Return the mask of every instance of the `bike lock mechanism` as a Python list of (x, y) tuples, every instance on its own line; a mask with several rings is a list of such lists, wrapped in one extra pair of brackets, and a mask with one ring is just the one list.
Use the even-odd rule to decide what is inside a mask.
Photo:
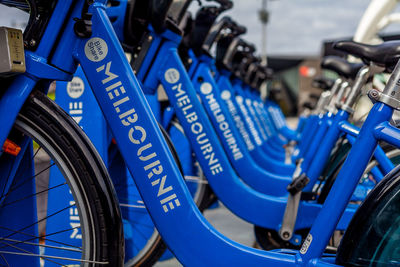
[(22, 73), (26, 71), (24, 48), (23, 39), (23, 35), (21, 30), (3, 27), (0, 27), (0, 58), (3, 60), (0, 60), (0, 74), (3, 76), (14, 73)]
[(282, 225), (279, 231), (279, 235), (283, 240), (288, 241), (292, 238), (295, 224), (296, 222), (298, 212), (299, 202), (300, 202), (302, 189), (308, 184), (309, 178), (305, 174), (301, 174), (302, 172), (301, 166), (304, 159), (300, 159), (297, 162), (295, 173), (294, 171), (292, 183), (288, 185), (287, 189), (289, 193), (288, 199), (283, 218)]

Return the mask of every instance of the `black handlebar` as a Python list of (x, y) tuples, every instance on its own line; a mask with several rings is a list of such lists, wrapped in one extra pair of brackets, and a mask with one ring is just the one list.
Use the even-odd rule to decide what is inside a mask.
[(234, 28), (232, 29), (236, 30), (233, 32), (237, 33), (235, 35), (237, 36), (243, 34), (245, 34), (247, 32), (247, 28), (244, 26), (236, 24)]
[(233, 37), (235, 37), (246, 32), (247, 28), (238, 24), (229, 17), (225, 16), (220, 20), (216, 23), (214, 23), (208, 33), (204, 42), (202, 46), (202, 49), (207, 52), (209, 52), (214, 42), (218, 40), (218, 37), (224, 29), (229, 29), (232, 36)]
[(246, 42), (242, 39), (237, 37), (233, 38), (230, 36), (226, 36), (219, 39), (217, 46), (217, 53), (216, 62), (219, 67), (226, 68), (233, 71), (237, 69), (237, 67), (241, 64), (243, 60), (250, 61), (251, 58), (254, 58), (253, 54), (255, 51), (255, 46), (252, 44)]
[(208, 2), (215, 2), (219, 4), (220, 4), (219, 11), (220, 9), (220, 13), (226, 10), (228, 10), (232, 8), (233, 6), (233, 2), (230, 0), (205, 0)]
[(130, 44), (134, 46), (141, 40), (142, 36), (147, 29), (148, 24), (151, 24), (156, 32), (161, 32), (165, 30), (167, 23), (167, 14), (173, 0), (156, 0), (140, 1), (136, 1), (130, 0), (128, 4), (125, 16), (125, 20), (124, 31), (125, 42)]
[(256, 48), (255, 48), (254, 44), (248, 42), (242, 39), (240, 39), (239, 43), (237, 45), (238, 48), (240, 46), (242, 51), (247, 52), (250, 54), (254, 52), (255, 52)]
[(189, 45), (197, 55), (202, 53), (201, 49), (210, 29), (214, 23), (220, 13), (217, 7), (213, 6), (208, 6), (200, 8), (197, 13), (194, 21), (192, 33), (191, 31), (189, 41)]
[(190, 4), (191, 4), (192, 0), (180, 0), (178, 1), (173, 1), (168, 11), (168, 17), (172, 19), (177, 25), (179, 25), (184, 17)]
[(232, 69), (237, 77), (243, 78), (245, 77), (249, 67), (252, 63), (257, 61), (257, 59), (254, 55), (253, 53), (255, 49), (254, 45), (247, 43), (242, 40), (242, 42), (241, 46), (237, 47), (237, 48), (233, 55), (230, 65)]
[(210, 30), (215, 22), (218, 16), (224, 11), (233, 7), (233, 4), (231, 0), (207, 0), (208, 2), (212, 1), (217, 3), (220, 5), (219, 7), (215, 6), (204, 6), (199, 9), (196, 16), (192, 33), (190, 34), (189, 47), (192, 47), (194, 52), (199, 55), (203, 52), (202, 47), (208, 35)]
[(247, 32), (247, 28), (244, 26), (240, 25), (235, 21), (230, 18), (231, 17), (226, 16), (220, 20), (226, 20), (226, 24), (225, 28), (229, 28), (231, 32), (234, 36), (238, 36)]

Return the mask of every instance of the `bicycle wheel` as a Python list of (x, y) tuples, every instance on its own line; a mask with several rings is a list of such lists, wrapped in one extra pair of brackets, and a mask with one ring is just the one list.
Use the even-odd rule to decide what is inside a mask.
[(400, 166), (397, 166), (394, 170), (387, 175), (368, 195), (354, 215), (344, 235), (337, 252), (336, 263), (345, 266), (400, 266), (400, 250), (398, 245), (400, 238)]
[(87, 138), (66, 113), (40, 92), (33, 92), (22, 109), (8, 138), (21, 149), (18, 155), (11, 155), (4, 148), (0, 160), (0, 188), (1, 192), (0, 203), (0, 264), (6, 266), (44, 266), (69, 265), (96, 266), (104, 264), (119, 266), (123, 264), (123, 237), (120, 213), (113, 188), (104, 166)]
[[(351, 147), (349, 144), (343, 145), (344, 154), (343, 152), (339, 159), (336, 163), (329, 162), (328, 166), (334, 166), (329, 173), (328, 171), (325, 178), (325, 183), (324, 183), (317, 201), (322, 204), (324, 203), (335, 181), (348, 154)], [(391, 161), (395, 165), (399, 164), (400, 158), (400, 150), (384, 142), (380, 142), (380, 146), (384, 151), (386, 155)], [(362, 179), (369, 180), (369, 176), (371, 175), (371, 170), (375, 167), (380, 165), (374, 157), (373, 157), (367, 166)], [(361, 194), (365, 194), (366, 192), (361, 191)]]

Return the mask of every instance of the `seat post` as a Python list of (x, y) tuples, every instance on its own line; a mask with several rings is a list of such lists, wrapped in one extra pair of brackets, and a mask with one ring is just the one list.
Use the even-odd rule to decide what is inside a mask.
[(345, 82), (342, 82), (335, 92), (331, 96), (329, 103), (325, 108), (327, 112), (329, 112), (333, 114), (335, 114), (337, 110), (336, 108), (336, 104), (340, 102), (346, 90), (349, 86), (349, 84), (347, 81), (343, 81)]
[(328, 107), (331, 103), (333, 98), (337, 93), (340, 89), (341, 85), (344, 81), (340, 78), (337, 78), (334, 83), (330, 91), (330, 94), (325, 101), (326, 102), (321, 103), (321, 112), (327, 111), (330, 110)]
[(350, 113), (350, 114), (354, 112), (353, 108), (352, 107), (355, 103), (357, 99), (357, 98), (360, 94), (363, 87), (367, 81), (367, 80), (370, 75), (370, 67), (368, 66), (363, 66), (358, 72), (357, 76), (356, 77), (354, 85), (353, 85), (349, 94), (345, 101), (340, 107), (341, 109), (346, 111)]
[(327, 105), (329, 101), (331, 96), (331, 92), (329, 91), (324, 91), (321, 95), (318, 101), (315, 109), (313, 113), (316, 115), (318, 115), (324, 113), (324, 109), (326, 105)]

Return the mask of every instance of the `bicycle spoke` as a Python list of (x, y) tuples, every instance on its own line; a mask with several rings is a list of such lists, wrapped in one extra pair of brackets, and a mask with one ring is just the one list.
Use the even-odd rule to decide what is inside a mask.
[(43, 147), (39, 147), (32, 157), (31, 160), (33, 160), (42, 148)]
[(8, 172), (6, 180), (4, 184), (4, 188), (3, 186), (2, 192), (0, 196), (0, 198), (1, 200), (6, 197), (8, 197), (6, 196), (8, 195), (4, 196), (5, 190), (9, 180), (11, 172), (12, 172), (12, 168), (10, 168)]
[[(18, 231), (22, 231), (35, 225), (42, 221), (43, 221), (64, 211), (65, 210), (69, 209), (70, 208), (76, 204), (72, 204), (74, 205), (67, 206), (67, 207), (60, 210), (48, 216), (47, 217), (37, 221), (37, 222), (34, 223), (23, 228), (18, 230)], [(5, 237), (2, 238), (9, 238), (9, 237), (14, 235), (17, 233), (13, 233)]]
[(194, 182), (201, 184), (208, 184), (208, 181), (205, 179), (201, 179), (200, 177), (196, 176), (190, 176), (186, 175), (185, 177), (184, 175), (184, 179), (185, 181)]
[[(149, 238), (145, 236), (141, 231), (137, 231), (137, 233), (139, 233), (143, 238), (143, 239), (147, 240)], [(132, 223), (132, 228), (134, 228), (139, 230), (139, 228), (137, 226), (138, 223), (134, 223), (133, 225)], [(154, 228), (152, 229), (156, 228), (153, 226), (151, 227), (147, 227), (150, 228)]]
[[(46, 259), (56, 259), (73, 261), (78, 262), (87, 263), (91, 263), (105, 265), (109, 264), (109, 262), (103, 262), (87, 260), (80, 259), (76, 259), (64, 257), (55, 256), (47, 255), (43, 255), (31, 253), (22, 253), (16, 252), (0, 251), (0, 254), (9, 254), (25, 256), (29, 256), (38, 257)], [(62, 265), (61, 263), (60, 265)]]
[(4, 197), (6, 197), (11, 193), (18, 189), (19, 188), (23, 185), (35, 178), (37, 176), (51, 168), (51, 167), (55, 165), (55, 163), (53, 163), (47, 167), (34, 175), (31, 177), (25, 180), (21, 183), (19, 184), (15, 187), (11, 187), (10, 189)]
[[(1, 254), (0, 255), (1, 257), (7, 265), (5, 266), (10, 266), (8, 262), (5, 257)], [(4, 266), (3, 264), (2, 266)]]
[(73, 227), (68, 229), (60, 230), (59, 231), (48, 234), (47, 234), (44, 236), (40, 236), (41, 238), (45, 238), (46, 240), (47, 241), (56, 243), (69, 246), (70, 247), (74, 247), (79, 249), (83, 249), (80, 247), (79, 247), (65, 243), (57, 241), (50, 239), (49, 239), (46, 237), (54, 235), (69, 231), (76, 229), (82, 228), (79, 226), (76, 227)]
[(21, 244), (25, 244), (33, 246), (44, 247), (46, 247), (61, 250), (76, 252), (82, 252), (82, 250), (70, 248), (60, 247), (48, 245), (38, 243), (34, 243), (27, 241), (23, 241), (12, 239), (5, 238), (1, 240), (14, 242), (13, 245)]
[[(60, 233), (69, 231), (71, 230), (80, 228), (80, 226), (62, 230), (41, 236), (37, 236), (27, 233), (0, 226), (0, 228), (16, 233), (32, 237), (32, 238), (24, 240), (26, 241), (30, 241), (36, 239), (45, 238), (47, 242), (51, 242), (66, 246), (67, 246), (78, 249), (83, 249), (80, 247), (76, 246), (62, 242), (53, 240), (52, 239), (48, 239), (49, 236), (55, 235)], [(5, 238), (0, 238), (0, 240), (4, 239)]]
[(134, 208), (145, 209), (147, 208), (143, 205), (128, 204), (124, 203), (120, 203), (120, 206), (123, 207)]
[(2, 207), (3, 207), (14, 204), (15, 203), (38, 195), (46, 192), (50, 190), (67, 184), (65, 181), (64, 183), (57, 185), (47, 189), (41, 191), (37, 193), (32, 194), (20, 199), (10, 202), (3, 204)]
[[(33, 252), (28, 251), (18, 247), (14, 246), (3, 241), (0, 241), (0, 243), (2, 243), (6, 245), (21, 251), (26, 252), (22, 254), (17, 252), (0, 251), (1, 254), (7, 254), (22, 255), (32, 256), (35, 255), (39, 255), (39, 257), (44, 258), (41, 255), (32, 253)], [(58, 263), (52, 260), (48, 260), (58, 265), (62, 266), (63, 264)], [(48, 259), (43, 258), (46, 260)]]

